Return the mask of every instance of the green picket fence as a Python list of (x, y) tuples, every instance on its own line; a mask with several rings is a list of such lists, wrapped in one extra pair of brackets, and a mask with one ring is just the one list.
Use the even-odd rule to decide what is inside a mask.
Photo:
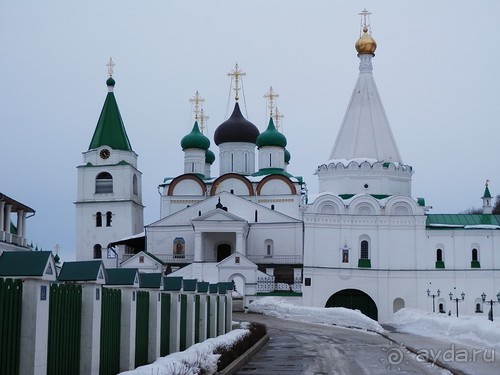
[(183, 294), (181, 295), (180, 306), (180, 334), (179, 345), (180, 351), (184, 351), (187, 347), (187, 295)]
[(171, 304), (171, 295), (166, 293), (161, 293), (161, 315), (160, 338), (160, 356), (165, 356), (170, 354), (170, 326)]
[(103, 287), (102, 290), (100, 348), (100, 364), (99, 375), (114, 375), (120, 372), (120, 334), (121, 312), (121, 289), (112, 289)]
[(52, 284), (50, 288), (49, 321), (47, 375), (58, 375), (79, 374), (80, 356), (81, 320), (82, 298), (82, 286), (71, 284)]
[(22, 280), (0, 279), (0, 368), (1, 375), (19, 375), (20, 342), (21, 322), (22, 290)]
[(200, 295), (195, 295), (195, 343), (199, 343), (200, 341), (200, 323), (201, 325), (200, 318)]
[(135, 367), (147, 364), (148, 362), (148, 348), (149, 326), (149, 292), (145, 291), (137, 291), (136, 296), (136, 332), (135, 355)]

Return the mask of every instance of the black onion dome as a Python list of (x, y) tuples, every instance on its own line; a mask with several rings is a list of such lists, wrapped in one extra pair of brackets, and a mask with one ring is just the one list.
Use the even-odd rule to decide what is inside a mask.
[(216, 145), (229, 142), (242, 142), (255, 144), (258, 136), (260, 135), (258, 128), (252, 123), (244, 118), (240, 110), (238, 102), (236, 103), (232, 114), (226, 121), (219, 125), (214, 134), (214, 140)]

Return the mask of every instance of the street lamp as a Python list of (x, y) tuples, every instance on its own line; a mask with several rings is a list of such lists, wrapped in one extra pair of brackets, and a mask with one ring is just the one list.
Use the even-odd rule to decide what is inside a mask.
[[(461, 299), (457, 297), (455, 298), (453, 298), (453, 293), (451, 292), (450, 291), (449, 296), (451, 301), (453, 301), (453, 299), (456, 303), (456, 314), (457, 318), (459, 316), (458, 307), (458, 303), (463, 301), (465, 297), (465, 293), (463, 291), (461, 294)], [(456, 289), (455, 287), (454, 289)]]
[(481, 294), (482, 302), (485, 303), (490, 303), (490, 310), (488, 314), (488, 319), (491, 321), (493, 321), (493, 305), (500, 302), (500, 292), (496, 294), (497, 298), (497, 301), (495, 301), (491, 299), (488, 301), (486, 301), (486, 295), (484, 292)]
[(433, 313), (435, 313), (435, 297), (439, 297), (440, 295), (440, 290), (438, 289), (436, 293), (437, 294), (431, 294), (430, 290), (428, 288), (427, 291), (427, 295), (428, 297), (432, 297), (433, 309)]

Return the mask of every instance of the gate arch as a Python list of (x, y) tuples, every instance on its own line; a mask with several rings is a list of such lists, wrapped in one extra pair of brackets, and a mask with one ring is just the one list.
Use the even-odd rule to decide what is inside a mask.
[(354, 289), (344, 289), (334, 294), (330, 297), (326, 303), (325, 307), (341, 307), (360, 310), (360, 312), (374, 320), (378, 321), (378, 310), (376, 305), (372, 298), (367, 294), (360, 290)]

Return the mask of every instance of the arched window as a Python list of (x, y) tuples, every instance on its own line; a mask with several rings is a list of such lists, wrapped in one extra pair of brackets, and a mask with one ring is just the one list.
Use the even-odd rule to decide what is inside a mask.
[(133, 190), (133, 194), (136, 195), (138, 195), (138, 181), (137, 176), (135, 173), (133, 176), (132, 186)]
[(93, 258), (96, 259), (101, 259), (102, 257), (102, 246), (100, 244), (96, 244), (95, 243), (93, 251), (94, 250)]
[(272, 257), (274, 249), (273, 239), (266, 239), (265, 242), (265, 246), (266, 256), (268, 257)]
[(96, 176), (95, 191), (96, 194), (105, 193), (113, 193), (113, 179), (110, 173), (106, 172), (101, 172)]
[(360, 246), (360, 258), (363, 259), (369, 259), (369, 244), (367, 240), (362, 240)]
[(444, 304), (443, 303), (439, 303), (438, 308), (439, 313), (445, 313), (444, 306)]
[(106, 225), (107, 227), (111, 227), (112, 219), (112, 214), (109, 210), (106, 214)]
[(475, 248), (473, 248), (472, 251), (472, 261), (476, 261), (477, 263), (478, 259), (478, 250)]
[(101, 212), (97, 212), (96, 215), (96, 227), (102, 227), (102, 216)]
[(476, 303), (475, 313), (482, 313), (483, 311), (482, 312), (482, 307), (481, 303)]
[(436, 260), (437, 262), (441, 262), (443, 261), (442, 250), (443, 249), (437, 249), (436, 252)]

